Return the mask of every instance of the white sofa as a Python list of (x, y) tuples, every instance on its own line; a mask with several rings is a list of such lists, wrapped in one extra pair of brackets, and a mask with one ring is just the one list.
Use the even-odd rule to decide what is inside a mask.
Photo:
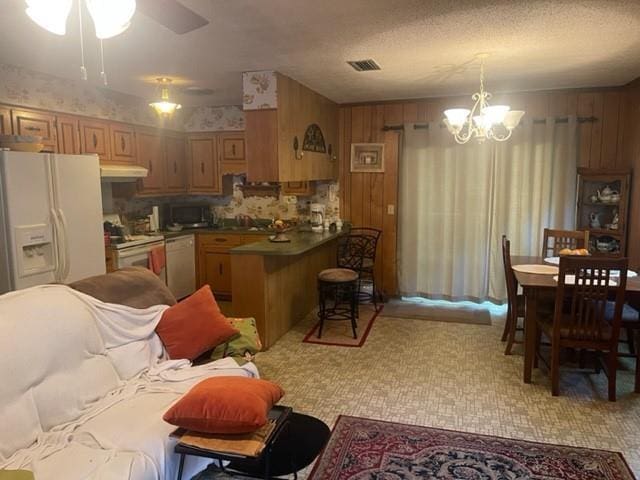
[[(176, 428), (162, 421), (162, 416), (169, 406), (193, 385), (204, 378), (215, 375), (258, 376), (253, 363), (240, 368), (232, 358), (193, 367), (185, 361), (162, 361), (163, 347), (153, 330), (165, 306), (155, 306), (142, 310), (102, 302), (65, 286), (48, 286), (0, 295), (0, 468), (33, 470), (36, 480), (59, 479), (175, 479), (179, 457), (172, 452), (176, 441), (168, 435)], [(184, 479), (205, 468), (207, 460), (187, 456)], [(147, 279), (148, 285), (141, 288), (145, 301), (149, 301), (148, 284), (160, 289), (165, 287), (156, 280)]]

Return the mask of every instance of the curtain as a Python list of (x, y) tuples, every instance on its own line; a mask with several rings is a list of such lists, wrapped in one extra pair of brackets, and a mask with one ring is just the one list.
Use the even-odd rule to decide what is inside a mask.
[(573, 228), (576, 178), (576, 120), (574, 116), (566, 123), (557, 123), (552, 117), (540, 124), (527, 119), (514, 133), (511, 139), (504, 143), (489, 141), (480, 144), (472, 140), (464, 145), (457, 145), (449, 132), (435, 123), (429, 124), (427, 129), (414, 129), (413, 124), (405, 125), (402, 157), (400, 167), (399, 242), (399, 284), (401, 294), (434, 298), (482, 300), (503, 300), (506, 296), (501, 251), (501, 235), (506, 234), (512, 241), (513, 254), (539, 255), (542, 248), (542, 233), (544, 228)]

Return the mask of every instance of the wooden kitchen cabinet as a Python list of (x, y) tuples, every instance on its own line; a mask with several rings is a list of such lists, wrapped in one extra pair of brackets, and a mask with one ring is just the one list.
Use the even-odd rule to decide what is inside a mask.
[(242, 174), (247, 172), (245, 153), (245, 141), (243, 132), (226, 132), (218, 134), (218, 142), (220, 165), (220, 172), (222, 175), (229, 174)]
[(11, 113), (9, 108), (0, 107), (0, 134), (7, 135), (12, 134), (11, 119)]
[[(277, 73), (277, 108), (273, 109), (245, 111), (245, 128), (247, 180), (251, 182), (285, 182), (336, 179), (338, 171), (337, 163), (338, 141), (338, 107), (335, 103), (282, 74)], [(309, 146), (305, 151), (305, 136), (308, 131), (310, 140), (318, 140), (321, 132), (324, 143), (324, 152), (315, 151)]]
[(137, 145), (136, 138), (136, 134), (133, 126), (120, 123), (109, 123), (109, 135), (111, 151), (111, 163), (126, 164), (134, 165), (136, 162), (136, 149)]
[(185, 151), (185, 140), (183, 136), (178, 134), (167, 133), (164, 138), (165, 170), (165, 191), (168, 193), (182, 193), (186, 192)]
[(282, 184), (281, 191), (282, 194), (289, 195), (310, 196), (315, 194), (315, 183), (311, 181), (302, 181), (298, 182), (286, 182)]
[(148, 176), (139, 180), (138, 189), (138, 194), (148, 195), (161, 194), (164, 189), (165, 175), (164, 154), (162, 144), (162, 137), (159, 131), (153, 129), (143, 130), (139, 129), (136, 132), (137, 163), (148, 170)]
[(98, 120), (82, 118), (79, 122), (80, 139), (81, 153), (86, 154), (98, 154), (101, 163), (111, 163), (111, 153), (110, 144), (109, 125), (107, 122)]
[(41, 142), (45, 147), (44, 151), (51, 152), (57, 152), (57, 146), (56, 119), (55, 115), (51, 113), (34, 111), (25, 109), (21, 110), (12, 109), (11, 112), (13, 134), (18, 135), (33, 135), (43, 137)]
[(222, 191), (219, 173), (219, 164), (217, 154), (217, 139), (215, 134), (198, 134), (196, 135), (189, 135), (187, 139), (187, 153), (188, 175), (187, 190), (191, 193), (216, 194)]
[(79, 121), (78, 117), (61, 115), (57, 115), (56, 119), (56, 123), (58, 147), (58, 153), (67, 154), (80, 154), (81, 150), (79, 132)]

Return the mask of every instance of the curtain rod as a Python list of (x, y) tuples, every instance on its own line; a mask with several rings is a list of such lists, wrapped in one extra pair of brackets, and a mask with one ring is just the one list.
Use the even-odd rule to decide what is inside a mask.
[[(590, 117), (577, 117), (577, 123), (590, 123), (598, 121), (597, 117), (592, 116)], [(404, 130), (404, 125), (389, 125), (382, 128), (383, 131), (393, 131)], [(568, 123), (569, 119), (568, 117), (555, 117), (555, 123)], [(414, 124), (414, 129), (429, 129), (429, 124)], [(533, 122), (535, 124), (542, 124), (546, 123), (546, 119), (534, 119)], [(441, 128), (445, 128), (444, 124), (440, 123), (439, 125)]]

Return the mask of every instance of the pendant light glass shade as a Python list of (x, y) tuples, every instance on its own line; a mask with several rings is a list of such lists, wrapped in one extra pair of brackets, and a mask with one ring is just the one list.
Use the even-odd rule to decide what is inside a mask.
[(167, 78), (159, 78), (158, 81), (161, 85), (161, 100), (154, 102), (149, 104), (156, 112), (159, 115), (163, 117), (171, 117), (175, 112), (177, 110), (183, 108), (180, 104), (173, 102), (169, 101), (169, 93), (168, 84), (171, 83), (171, 79)]
[(123, 32), (130, 26), (130, 22), (136, 10), (136, 0), (85, 0), (87, 7), (95, 25), (96, 35), (98, 39), (107, 39), (118, 35)]
[(26, 3), (27, 4), (26, 13), (36, 24), (50, 32), (59, 35), (65, 35), (66, 31), (66, 24), (73, 1), (71, 0), (27, 0)]

